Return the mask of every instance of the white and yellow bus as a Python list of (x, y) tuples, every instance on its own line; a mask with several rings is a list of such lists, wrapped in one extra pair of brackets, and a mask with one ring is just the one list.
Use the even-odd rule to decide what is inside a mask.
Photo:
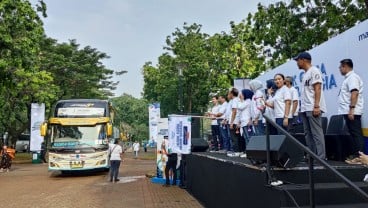
[(108, 153), (108, 144), (109, 138), (112, 134), (113, 111), (110, 103), (106, 100), (90, 99), (73, 99), (69, 100), (61, 100), (56, 103), (52, 116), (48, 121), (41, 126), (41, 135), (45, 137), (48, 144), (48, 158), (49, 170), (69, 171), (82, 170), (103, 169), (107, 170), (109, 168)]

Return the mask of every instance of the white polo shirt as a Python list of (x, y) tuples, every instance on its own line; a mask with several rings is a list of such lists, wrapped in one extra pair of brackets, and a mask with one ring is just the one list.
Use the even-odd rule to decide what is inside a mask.
[(297, 101), (298, 103), (296, 110), (293, 116), (298, 116), (299, 108), (299, 95), (297, 89), (295, 87), (291, 86), (289, 89), (291, 94), (291, 100), (290, 115), (292, 114), (293, 104), (294, 101)]
[[(304, 73), (301, 85), (301, 112), (312, 111), (314, 110), (314, 105), (315, 93), (313, 85), (317, 83), (322, 83), (320, 84), (323, 85), (322, 75), (320, 70), (314, 66), (310, 68)], [(326, 107), (323, 89), (322, 90), (323, 86), (322, 86), (321, 87), (321, 93), (319, 106), (321, 111), (325, 113), (327, 112)]]
[[(280, 88), (276, 90), (275, 94), (271, 101), (273, 104), (274, 108), (274, 112), (275, 118), (284, 118), (285, 114), (286, 101), (289, 100), (290, 102), (292, 98), (291, 95), (289, 88), (285, 85)], [(288, 117), (291, 118), (293, 117), (289, 113)]]
[[(228, 119), (228, 123), (231, 124), (232, 118), (232, 111), (233, 109), (237, 109), (238, 107), (238, 102), (241, 100), (237, 97), (233, 98), (229, 103), (230, 105), (230, 109), (229, 107), (227, 108), (231, 110), (230, 111)], [(237, 125), (239, 121), (239, 112), (237, 111), (235, 115), (235, 117), (233, 123)]]
[(227, 107), (228, 103), (226, 101), (220, 105), (219, 106), (219, 113), (223, 114), (221, 115), (223, 116), (218, 117), (218, 119), (225, 119), (226, 117)]
[(359, 76), (354, 71), (350, 71), (350, 72), (346, 74), (339, 93), (339, 103), (338, 114), (349, 114), (350, 107), (351, 103), (351, 90), (356, 89), (357, 89), (359, 93), (358, 96), (354, 111), (354, 115), (362, 115), (363, 113), (364, 98), (363, 97), (363, 82)]
[(239, 101), (238, 104), (238, 108), (237, 112), (239, 112), (239, 120), (241, 127), (247, 126), (251, 121), (251, 101), (252, 103), (251, 99), (246, 99), (248, 100)]
[[(212, 114), (216, 115), (219, 111), (219, 105), (216, 105), (212, 107), (211, 112)], [(218, 125), (217, 120), (215, 118), (215, 116), (213, 120), (211, 120), (211, 125)]]

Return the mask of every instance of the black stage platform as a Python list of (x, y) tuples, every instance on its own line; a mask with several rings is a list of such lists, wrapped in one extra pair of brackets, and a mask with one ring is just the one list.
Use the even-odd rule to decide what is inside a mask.
[[(186, 159), (187, 171), (186, 184), (189, 192), (196, 198), (206, 207), (230, 207), (269, 208), (306, 206), (309, 205), (308, 163), (300, 163), (296, 167), (288, 169), (278, 168), (273, 168), (272, 173), (274, 178), (283, 182), (285, 184), (278, 186), (271, 186), (267, 185), (267, 173), (264, 165), (253, 165), (247, 158), (233, 157), (228, 157), (224, 154), (219, 153), (201, 152), (189, 154)], [(322, 167), (316, 164), (314, 175), (317, 207), (368, 207), (361, 198), (329, 172)], [(330, 164), (364, 190), (368, 192), (368, 183), (363, 182), (363, 178), (368, 172), (368, 168), (360, 165), (349, 165), (343, 162), (329, 161)]]

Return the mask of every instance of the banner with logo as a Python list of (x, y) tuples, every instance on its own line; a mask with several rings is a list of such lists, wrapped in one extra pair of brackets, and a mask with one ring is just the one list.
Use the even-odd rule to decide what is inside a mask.
[(160, 116), (160, 103), (151, 103), (153, 104), (149, 104), (148, 111), (149, 109), (149, 143), (152, 143), (157, 142), (158, 130), (158, 124)]
[(41, 149), (41, 143), (42, 143), (44, 139), (42, 135), (41, 137), (40, 128), (41, 124), (45, 121), (45, 107), (44, 103), (40, 104), (36, 103), (32, 103), (31, 106), (31, 120), (30, 139), (30, 151), (40, 151)]
[(185, 154), (190, 154), (191, 150), (191, 116), (173, 115), (169, 115), (169, 121), (168, 119), (169, 125), (169, 151), (176, 153)]

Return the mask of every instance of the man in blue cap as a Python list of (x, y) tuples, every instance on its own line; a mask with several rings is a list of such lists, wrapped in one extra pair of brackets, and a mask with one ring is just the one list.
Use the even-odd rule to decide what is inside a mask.
[(304, 129), (306, 142), (308, 147), (322, 159), (326, 158), (325, 144), (323, 130), (322, 125), (321, 114), (326, 112), (326, 106), (322, 88), (323, 81), (321, 71), (316, 67), (311, 64), (312, 59), (310, 54), (307, 52), (303, 52), (293, 59), (296, 61), (299, 68), (305, 71), (302, 81), (301, 86), (301, 118), (303, 122)]

